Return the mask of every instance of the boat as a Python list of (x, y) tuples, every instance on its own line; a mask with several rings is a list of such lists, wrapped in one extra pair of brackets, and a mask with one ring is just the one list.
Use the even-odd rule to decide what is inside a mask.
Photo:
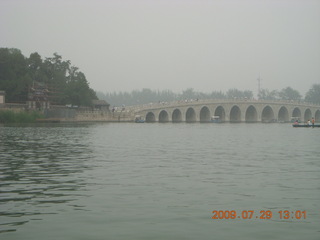
[(221, 123), (221, 121), (220, 116), (212, 116), (211, 118), (211, 122), (216, 123)]
[(307, 128), (320, 127), (320, 124), (314, 124), (314, 126), (306, 124), (294, 124), (291, 126), (296, 127), (303, 127)]
[(293, 123), (297, 123), (295, 122), (300, 123), (301, 123), (301, 121), (299, 117), (291, 117), (290, 122)]
[(140, 115), (136, 115), (135, 118), (134, 122), (135, 120), (135, 123), (144, 123), (145, 121)]

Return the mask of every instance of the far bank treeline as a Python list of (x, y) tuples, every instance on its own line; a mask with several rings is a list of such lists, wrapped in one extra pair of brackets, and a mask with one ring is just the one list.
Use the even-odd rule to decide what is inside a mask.
[[(191, 88), (185, 90), (181, 93), (177, 94), (169, 90), (157, 91), (145, 88), (141, 90), (135, 90), (131, 92), (114, 92), (112, 93), (108, 92), (104, 93), (100, 92), (96, 92), (99, 99), (103, 99), (110, 103), (111, 105), (118, 106), (125, 104), (126, 105), (133, 105), (146, 104), (159, 101), (160, 102), (181, 101), (193, 99), (253, 99), (253, 92), (249, 90), (242, 91), (237, 89), (230, 89), (226, 92), (217, 91), (213, 91), (210, 93), (204, 93), (195, 91)], [(320, 104), (320, 84), (314, 84), (306, 94), (305, 98), (296, 90), (295, 90), (290, 87), (285, 88), (279, 91), (277, 90), (270, 91), (267, 89), (261, 89), (259, 96), (259, 99), (264, 100), (273, 100), (304, 101), (310, 103), (316, 104)]]
[(95, 91), (89, 87), (89, 84), (84, 74), (76, 67), (71, 65), (69, 60), (63, 61), (61, 56), (55, 53), (51, 57), (43, 59), (37, 52), (33, 53), (28, 57), (23, 56), (19, 49), (0, 48), (0, 90), (5, 91), (6, 93), (6, 102), (17, 103), (25, 103), (28, 97), (28, 90), (36, 84), (39, 84), (47, 87), (49, 91), (49, 101), (53, 104), (70, 104), (80, 106), (90, 106), (93, 99), (97, 99)]

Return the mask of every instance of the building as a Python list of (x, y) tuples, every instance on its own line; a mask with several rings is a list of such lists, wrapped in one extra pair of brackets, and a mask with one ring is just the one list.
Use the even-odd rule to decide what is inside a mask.
[(109, 111), (110, 104), (109, 104), (104, 100), (92, 100), (93, 108), (97, 110), (106, 111), (104, 112), (109, 112), (110, 110)]
[(48, 109), (50, 108), (49, 97), (49, 91), (47, 87), (44, 83), (35, 82), (32, 87), (29, 88), (28, 96), (27, 107), (29, 109), (35, 109), (39, 110)]

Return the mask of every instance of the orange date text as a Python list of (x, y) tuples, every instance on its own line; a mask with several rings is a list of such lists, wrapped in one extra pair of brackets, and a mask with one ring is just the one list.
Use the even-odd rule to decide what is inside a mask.
[(301, 219), (307, 219), (307, 214), (305, 209), (304, 211), (298, 210), (293, 211), (285, 210), (276, 211), (266, 210), (245, 210), (241, 211), (231, 210), (215, 210), (211, 212), (213, 214), (211, 218), (216, 220), (217, 219), (286, 219), (294, 219), (292, 220)]

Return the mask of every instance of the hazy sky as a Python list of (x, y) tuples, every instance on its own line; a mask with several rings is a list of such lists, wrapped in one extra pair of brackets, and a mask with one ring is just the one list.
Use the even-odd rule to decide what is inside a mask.
[(271, 90), (290, 86), (304, 94), (315, 83), (320, 83), (320, 0), (164, 0), (7, 0), (0, 0), (0, 47), (19, 48), (26, 57), (37, 51), (43, 58), (52, 56), (56, 52), (84, 72), (92, 88), (103, 92), (118, 91), (128, 91), (145, 88), (158, 89), (169, 89), (175, 92), (180, 92), (188, 88), (193, 88), (197, 91), (210, 92), (214, 90), (226, 91), (230, 88), (247, 89), (257, 93), (258, 84), (257, 77), (261, 75), (261, 87)]

